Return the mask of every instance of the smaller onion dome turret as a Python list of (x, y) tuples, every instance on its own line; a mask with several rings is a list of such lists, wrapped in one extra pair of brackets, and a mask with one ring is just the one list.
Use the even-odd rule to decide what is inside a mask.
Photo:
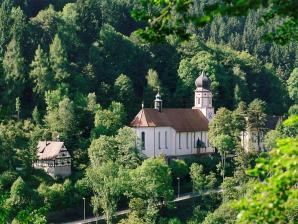
[(197, 88), (202, 88), (208, 90), (210, 90), (211, 82), (211, 81), (208, 76), (203, 72), (205, 71), (202, 71), (201, 75), (195, 80), (195, 84)]
[(154, 104), (154, 108), (160, 112), (162, 111), (162, 101), (160, 93), (159, 94), (159, 91), (155, 97)]

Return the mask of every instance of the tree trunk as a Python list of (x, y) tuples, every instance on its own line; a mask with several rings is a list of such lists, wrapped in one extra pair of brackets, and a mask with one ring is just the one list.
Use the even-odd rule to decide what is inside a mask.
[(225, 156), (226, 158), (225, 153), (224, 151), (222, 155), (221, 154), (221, 158), (222, 162), (221, 160), (222, 164), (222, 171), (223, 181), (225, 177), (225, 160), (226, 160)]

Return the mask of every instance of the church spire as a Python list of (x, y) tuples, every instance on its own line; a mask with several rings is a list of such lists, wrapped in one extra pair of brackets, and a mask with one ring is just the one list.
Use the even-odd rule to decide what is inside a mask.
[(162, 101), (160, 93), (159, 94), (159, 91), (155, 97), (154, 104), (154, 108), (160, 112), (162, 111)]

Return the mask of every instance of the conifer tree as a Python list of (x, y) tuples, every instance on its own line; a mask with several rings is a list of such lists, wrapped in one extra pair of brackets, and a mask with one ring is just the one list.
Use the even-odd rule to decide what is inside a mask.
[(10, 15), (12, 7), (12, 2), (7, 0), (3, 1), (1, 1), (0, 8), (0, 58), (2, 58), (5, 52), (6, 46), (9, 42), (10, 36), (9, 34), (11, 21)]
[(25, 61), (21, 53), (19, 42), (18, 44), (15, 39), (12, 39), (7, 48), (3, 61), (4, 74), (4, 78), (6, 83), (7, 95), (11, 97), (15, 97), (20, 96), (24, 88), (25, 78)]
[(134, 108), (135, 102), (134, 98), (135, 100), (133, 85), (132, 80), (127, 76), (123, 74), (121, 74), (116, 80), (114, 86), (114, 90), (117, 101), (123, 103), (129, 115), (130, 114), (136, 109)]
[(16, 41), (18, 43), (23, 47), (27, 45), (25, 45), (26, 31), (26, 17), (24, 14), (24, 13), (20, 7), (16, 7), (18, 8), (13, 8), (11, 12), (12, 26), (10, 31), (11, 35)]
[(41, 115), (39, 111), (37, 106), (35, 106), (33, 111), (32, 114), (32, 118), (33, 120), (36, 124), (40, 124), (41, 122)]
[(31, 64), (31, 69), (30, 76), (35, 84), (34, 91), (40, 94), (44, 94), (46, 92), (45, 91), (49, 90), (51, 85), (51, 80), (52, 82), (49, 66), (49, 61), (47, 56), (41, 48), (39, 44), (38, 47), (35, 53), (35, 55), (34, 59)]
[(20, 119), (20, 115), (21, 105), (20, 99), (18, 96), (16, 99), (15, 107), (17, 115), (18, 121)]
[(295, 68), (291, 74), (290, 75), (289, 79), (287, 81), (288, 92), (290, 97), (294, 102), (296, 104), (298, 104), (298, 68)]
[(232, 112), (233, 122), (235, 132), (235, 136), (239, 136), (241, 132), (245, 130), (246, 126), (246, 122), (245, 118), (246, 114), (246, 105), (242, 100), (240, 103), (239, 101), (238, 107)]
[[(154, 102), (155, 96), (157, 93), (162, 91), (161, 88), (161, 83), (159, 79), (158, 75), (156, 71), (150, 68), (146, 77), (147, 81), (147, 86), (145, 87), (144, 94), (144, 102), (146, 106), (148, 106), (152, 107)], [(161, 95), (163, 95), (162, 92)]]
[(267, 120), (267, 116), (265, 112), (266, 107), (266, 103), (263, 101), (259, 99), (255, 99), (249, 104), (247, 112), (247, 126), (250, 132), (255, 132), (257, 139), (258, 150), (260, 151), (261, 134), (262, 130), (265, 126)]
[(241, 92), (238, 84), (236, 84), (234, 90), (234, 106), (237, 106), (240, 102), (242, 100), (241, 96)]
[(57, 82), (64, 82), (70, 75), (68, 72), (68, 63), (67, 54), (59, 36), (56, 34), (52, 43), (50, 46), (50, 63), (54, 78)]

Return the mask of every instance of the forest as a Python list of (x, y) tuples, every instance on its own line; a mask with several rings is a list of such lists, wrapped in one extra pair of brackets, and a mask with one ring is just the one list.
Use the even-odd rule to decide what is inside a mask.
[[(259, 21), (264, 12), (263, 8), (251, 10), (244, 16), (219, 16), (201, 28), (189, 27), (192, 35), (189, 40), (182, 41), (174, 35), (169, 35), (163, 42), (149, 42), (141, 38), (135, 31), (146, 26), (145, 22), (135, 20), (131, 14), (140, 1), (136, 0), (0, 0), (0, 223), (48, 223), (48, 214), (70, 208), (81, 208), (83, 197), (92, 206), (94, 215), (104, 214), (108, 223), (137, 224), (158, 223), (162, 224), (197, 223), (250, 223), (251, 219), (259, 223), (294, 223), (297, 218), (297, 188), (291, 188), (297, 182), (297, 178), (298, 83), (298, 42), (292, 41), (284, 45), (264, 40), (263, 35), (271, 31), (278, 21), (260, 26)], [(194, 83), (201, 71), (205, 71), (212, 81), (211, 86), (216, 115), (210, 125), (211, 142), (219, 151), (213, 155), (172, 160), (168, 164), (163, 157), (145, 159), (137, 149), (135, 142), (136, 137), (129, 124), (142, 106), (152, 108), (156, 93), (160, 92), (165, 108), (191, 108), (193, 104)], [(72, 175), (66, 179), (49, 177), (44, 171), (33, 169), (32, 164), (36, 159), (36, 147), (39, 140), (59, 140), (64, 142), (72, 157)], [(240, 132), (248, 128), (263, 128), (267, 116), (284, 116), (276, 129), (267, 133), (265, 142), (272, 151), (262, 154), (255, 152), (245, 153), (239, 145)], [(195, 201), (181, 210), (172, 202), (177, 193), (177, 178), (181, 178), (181, 190), (185, 192), (196, 191), (199, 195)], [(277, 195), (263, 196), (261, 190), (265, 189), (285, 189), (282, 201)], [(129, 207), (131, 211), (128, 216), (120, 220), (112, 216), (122, 207)], [(212, 0), (196, 1), (196, 11), (202, 11)], [(221, 161), (224, 153), (234, 153), (234, 157), (227, 160), (224, 167)], [(202, 194), (219, 188), (223, 189), (223, 193)], [(286, 177), (281, 175), (278, 164), (288, 171)], [(269, 203), (276, 205), (277, 209), (266, 207)], [(272, 172), (271, 168), (277, 170), (270, 176), (265, 175)], [(268, 209), (265, 215), (256, 214)], [(254, 204), (255, 208), (247, 207), (248, 203)], [(256, 203), (260, 198), (267, 203)], [(287, 152), (287, 156), (281, 155), (283, 149)], [(229, 128), (220, 128), (229, 123)]]

